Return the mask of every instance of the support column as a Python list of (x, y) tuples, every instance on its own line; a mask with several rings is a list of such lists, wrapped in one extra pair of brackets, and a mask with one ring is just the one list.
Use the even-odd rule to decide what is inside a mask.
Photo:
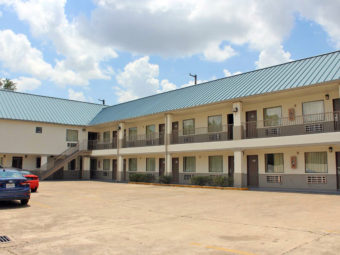
[(247, 185), (247, 168), (245, 158), (243, 154), (243, 151), (234, 151), (234, 186), (237, 187), (246, 187)]
[(172, 162), (171, 155), (168, 150), (168, 148), (171, 143), (172, 124), (172, 115), (170, 114), (166, 114), (165, 117), (165, 130), (166, 134), (165, 139), (165, 174), (167, 175), (171, 175), (172, 173)]
[(48, 157), (46, 156), (41, 156), (41, 166), (40, 170), (46, 170), (49, 168), (47, 167), (48, 161)]
[(117, 155), (117, 180), (120, 181), (124, 181), (123, 178), (123, 158), (121, 154), (120, 153), (121, 148), (123, 148), (124, 138), (124, 134), (125, 124), (123, 123), (119, 123), (118, 138)]
[(90, 157), (85, 157), (85, 155), (82, 159), (83, 162), (82, 163), (83, 168), (82, 172), (82, 176), (81, 174), (83, 180), (89, 180), (90, 178)]
[(242, 133), (243, 135), (243, 128), (242, 124), (244, 121), (244, 116), (243, 111), (242, 102), (235, 102), (237, 103), (233, 103), (234, 126), (233, 129), (233, 139), (235, 140), (239, 140), (243, 138)]

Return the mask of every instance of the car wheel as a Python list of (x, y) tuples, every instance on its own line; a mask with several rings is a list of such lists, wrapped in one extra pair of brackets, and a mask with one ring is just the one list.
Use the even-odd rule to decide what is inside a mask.
[(29, 199), (25, 199), (21, 200), (21, 205), (27, 205), (29, 201)]
[(31, 189), (31, 192), (36, 192), (37, 190), (37, 188), (33, 188), (35, 189)]

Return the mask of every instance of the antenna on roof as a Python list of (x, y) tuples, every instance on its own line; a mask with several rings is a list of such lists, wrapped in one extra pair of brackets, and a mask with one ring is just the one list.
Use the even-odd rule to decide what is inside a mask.
[(197, 82), (197, 74), (193, 74), (189, 73), (189, 76), (194, 77), (194, 83), (196, 86)]
[(98, 101), (101, 101), (104, 106), (105, 104), (105, 99), (98, 99)]

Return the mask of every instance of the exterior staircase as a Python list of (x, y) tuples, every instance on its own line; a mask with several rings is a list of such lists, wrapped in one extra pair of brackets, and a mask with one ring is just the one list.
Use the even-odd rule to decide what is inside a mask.
[(75, 146), (69, 148), (57, 156), (56, 157), (54, 162), (52, 165), (48, 162), (40, 168), (47, 170), (41, 170), (38, 175), (39, 175), (40, 180), (45, 180), (61, 168), (66, 164), (75, 159), (79, 156), (89, 155), (91, 151), (88, 151), (86, 146), (82, 146), (84, 145), (79, 143)]

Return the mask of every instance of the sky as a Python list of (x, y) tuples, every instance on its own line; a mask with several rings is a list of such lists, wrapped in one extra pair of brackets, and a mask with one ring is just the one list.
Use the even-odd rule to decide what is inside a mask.
[(105, 99), (106, 104), (111, 105), (162, 92), (193, 85), (193, 79), (188, 73), (197, 74), (199, 83), (290, 61), (335, 51), (340, 49), (340, 0), (172, 0), (0, 0), (0, 77), (12, 79), (17, 85), (17, 90), (22, 92), (99, 103), (98, 99)]

